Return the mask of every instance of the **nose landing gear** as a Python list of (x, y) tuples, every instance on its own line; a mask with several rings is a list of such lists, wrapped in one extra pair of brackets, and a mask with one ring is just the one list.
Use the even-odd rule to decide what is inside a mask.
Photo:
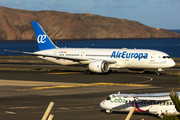
[(161, 68), (159, 68), (157, 74), (159, 76), (160, 76), (162, 71), (165, 71)]
[(106, 110), (106, 114), (110, 115), (111, 114), (114, 112), (110, 110)]

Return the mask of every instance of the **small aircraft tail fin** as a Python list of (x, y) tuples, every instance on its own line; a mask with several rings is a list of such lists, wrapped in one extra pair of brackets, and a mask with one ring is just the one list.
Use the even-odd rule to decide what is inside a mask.
[(39, 48), (39, 50), (56, 49), (57, 48), (45, 32), (42, 28), (37, 22), (33, 21), (31, 21), (32, 23), (36, 38)]

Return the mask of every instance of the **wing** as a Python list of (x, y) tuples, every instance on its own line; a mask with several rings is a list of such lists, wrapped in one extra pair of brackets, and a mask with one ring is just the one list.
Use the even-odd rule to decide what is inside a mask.
[(40, 53), (37, 53), (33, 52), (35, 53), (28, 52), (16, 51), (8, 50), (4, 50), (4, 51), (18, 53), (26, 54), (36, 56), (49, 57), (51, 57), (59, 59), (66, 59), (76, 61), (86, 61), (91, 60), (86, 58), (80, 57), (76, 58), (72, 57), (61, 56), (53, 55), (44, 54)]
[(171, 100), (170, 96), (166, 96), (162, 97), (137, 97), (138, 100), (149, 100), (152, 101), (150, 100), (157, 101), (167, 101)]
[[(74, 57), (60, 56), (48, 54), (46, 54), (35, 52), (33, 53), (29, 52), (15, 51), (9, 50), (5, 50), (3, 51), (18, 53), (26, 54), (36, 56), (48, 57), (52, 57), (58, 59), (65, 59), (74, 61), (79, 62), (80, 61), (84, 61), (97, 60), (97, 59), (90, 58), (80, 57)], [(117, 63), (115, 62), (117, 61), (110, 60), (104, 60), (107, 62), (111, 64)]]

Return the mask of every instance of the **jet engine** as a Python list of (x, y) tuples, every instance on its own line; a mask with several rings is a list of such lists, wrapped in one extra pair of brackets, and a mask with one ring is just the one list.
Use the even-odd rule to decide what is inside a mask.
[(89, 63), (89, 67), (88, 67), (91, 72), (102, 73), (107, 73), (109, 70), (109, 63), (105, 61), (93, 61)]

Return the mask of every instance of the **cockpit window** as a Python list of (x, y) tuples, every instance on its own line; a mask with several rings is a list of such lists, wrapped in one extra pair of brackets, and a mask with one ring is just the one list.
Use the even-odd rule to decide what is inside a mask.
[(166, 58), (171, 58), (168, 56), (163, 56), (164, 60)]
[(107, 97), (106, 100), (110, 100), (110, 97)]

